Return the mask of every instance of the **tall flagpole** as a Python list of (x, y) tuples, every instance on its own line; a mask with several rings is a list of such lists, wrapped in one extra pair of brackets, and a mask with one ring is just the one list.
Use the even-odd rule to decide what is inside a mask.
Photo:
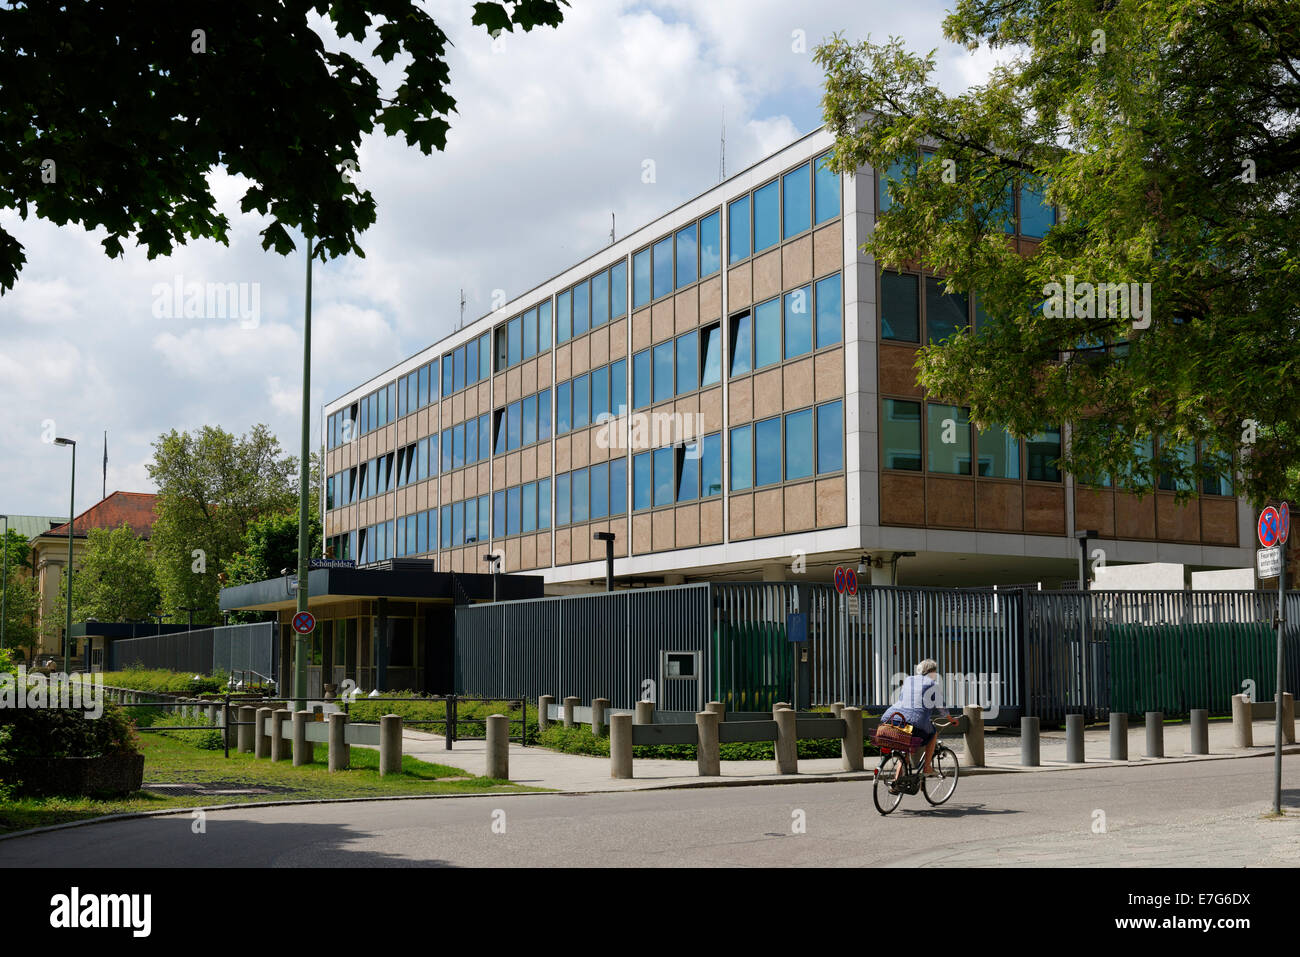
[(106, 499), (106, 476), (108, 459), (107, 452), (107, 433), (105, 429), (103, 443), (103, 480), (101, 500)]

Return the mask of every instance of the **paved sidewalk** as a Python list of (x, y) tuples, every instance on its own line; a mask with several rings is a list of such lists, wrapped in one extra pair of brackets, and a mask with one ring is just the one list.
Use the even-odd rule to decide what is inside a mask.
[[(843, 772), (840, 759), (800, 759), (798, 775), (776, 774), (774, 760), (721, 762), (721, 777), (699, 777), (694, 760), (635, 759), (633, 780), (621, 780), (610, 777), (610, 758), (567, 754), (512, 742), (509, 747), (510, 779), (517, 783), (569, 792), (622, 791), (674, 787), (712, 787), (736, 784), (779, 783), (803, 783), (821, 780), (849, 780), (869, 777), (876, 760), (867, 756), (863, 772)], [(1165, 759), (1144, 758), (1145, 730), (1141, 724), (1129, 730), (1129, 762), (1109, 761), (1109, 731), (1103, 727), (1085, 731), (1085, 765), (1066, 763), (1065, 732), (1046, 732), (1040, 737), (1040, 768), (1021, 767), (1018, 735), (989, 735), (986, 739), (986, 768), (970, 768), (960, 736), (945, 736), (944, 740), (958, 752), (962, 775), (994, 773), (1044, 773), (1072, 769), (1271, 756), (1274, 727), (1271, 721), (1254, 722), (1255, 748), (1234, 749), (1231, 722), (1210, 722), (1210, 755), (1186, 755), (1191, 728), (1186, 724), (1164, 726)], [(458, 740), (448, 752), (443, 736), (407, 729), (402, 737), (404, 752), (425, 761), (447, 764), (481, 776), (486, 771), (486, 746), (484, 740)], [(1300, 754), (1300, 745), (1284, 745), (1284, 754)]]

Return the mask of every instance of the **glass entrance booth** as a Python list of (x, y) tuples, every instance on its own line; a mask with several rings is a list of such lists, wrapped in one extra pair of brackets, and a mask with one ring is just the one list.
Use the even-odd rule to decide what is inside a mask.
[[(499, 601), (543, 597), (543, 579), (539, 576), (475, 574), (435, 572), (430, 561), (394, 559), (371, 568), (333, 567), (310, 569), (308, 579), (308, 608), (317, 622), (308, 639), (308, 697), (322, 697), (326, 683), (337, 687), (350, 678), (363, 691), (413, 691), (431, 694), (454, 693), (454, 606), (494, 600), (494, 576)], [(260, 611), (279, 624), (278, 646), (280, 675), (292, 676), (295, 633), (290, 622), (298, 611), (293, 575), (225, 588), (220, 593), (221, 611)]]

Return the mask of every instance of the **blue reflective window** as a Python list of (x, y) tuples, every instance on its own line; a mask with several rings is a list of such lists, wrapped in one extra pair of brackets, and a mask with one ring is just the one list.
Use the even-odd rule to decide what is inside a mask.
[(754, 424), (755, 464), (755, 487), (781, 482), (781, 422), (779, 417), (774, 417)]
[(453, 353), (453, 367), (454, 371), (453, 380), (453, 387), (456, 392), (464, 388), (466, 384), (465, 377), (465, 357), (466, 351), (464, 345)]
[(815, 284), (816, 314), (816, 348), (821, 348), (840, 342), (842, 326), (842, 295), (841, 276), (837, 274), (820, 280)]
[(475, 339), (466, 344), (466, 371), (467, 385), (472, 384), (478, 380), (479, 364), (478, 352), (479, 346), (479, 340)]
[(751, 426), (747, 425), (730, 430), (730, 467), (731, 473), (730, 490), (735, 491), (750, 489), (753, 484), (753, 456)]
[(388, 410), (388, 389), (382, 389), (378, 394), (378, 399), (379, 415), (378, 424), (382, 426), (389, 421)]
[(674, 393), (673, 368), (674, 364), (674, 344), (671, 340), (655, 346), (653, 350), (654, 356), (653, 391), (654, 401), (658, 402), (673, 397)]
[(507, 327), (508, 353), (507, 363), (511, 366), (515, 365), (522, 361), (523, 356), (522, 349), (522, 321), (520, 317), (516, 317), (508, 322)]
[(650, 508), (653, 504), (652, 452), (647, 451), (636, 454), (633, 458), (633, 485), (632, 494), (633, 510), (639, 510)]
[(397, 394), (397, 417), (404, 417), (407, 413), (407, 405), (406, 400), (407, 396), (406, 381), (405, 376), (399, 383), (399, 388)]
[(840, 211), (840, 177), (826, 168), (824, 164), (830, 157), (830, 153), (826, 153), (814, 160), (815, 224), (819, 224), (838, 215)]
[(571, 382), (565, 382), (556, 387), (556, 435), (562, 435), (570, 431), (571, 427)]
[(809, 409), (787, 414), (785, 424), (785, 479), (789, 481), (810, 477), (814, 470), (814, 432), (813, 411)]
[(526, 446), (536, 442), (538, 438), (538, 426), (537, 422), (538, 404), (538, 397), (534, 395), (522, 400), (522, 426), (521, 445)]
[(519, 533), (521, 529), (521, 491), (518, 486), (507, 490), (507, 535), (514, 535)]
[(549, 389), (537, 394), (537, 435), (539, 440), (551, 438), (551, 393)]
[(419, 513), (417, 524), (416, 550), (418, 554), (423, 554), (431, 550), (429, 543), (432, 540), (428, 533), (429, 520), (432, 514), (431, 510)]
[(591, 318), (591, 298), (590, 283), (584, 280), (573, 287), (573, 298), (572, 302), (573, 316), (573, 332), (574, 338), (589, 331)]
[(543, 351), (550, 347), (551, 333), (551, 304), (549, 299), (538, 307), (538, 352)]
[(722, 494), (722, 461), (721, 432), (702, 437), (700, 444), (701, 492), (702, 498)]
[(526, 533), (537, 529), (537, 483), (530, 483), (523, 486), (522, 491), (522, 515), (521, 530)]
[(610, 492), (609, 481), (609, 467), (607, 462), (590, 467), (590, 519), (596, 520), (608, 517)]
[(522, 411), (520, 402), (510, 403), (507, 409), (507, 450), (513, 450), (519, 448), (521, 444), (522, 426)]
[(485, 413), (479, 417), (477, 425), (479, 436), (479, 449), (481, 458), (487, 458), (491, 453), (491, 427), (492, 413)]
[(656, 449), (653, 453), (654, 469), (654, 506), (673, 504), (675, 497), (675, 448), (669, 448)]
[(609, 272), (602, 272), (591, 279), (591, 326), (594, 328), (607, 322), (609, 318)]
[(787, 359), (810, 352), (813, 347), (813, 316), (812, 290), (810, 286), (805, 286), (785, 294), (783, 299), (784, 307), (784, 354)]
[(649, 405), (651, 401), (651, 352), (647, 349), (633, 355), (633, 408), (638, 409)]
[(590, 423), (590, 408), (589, 377), (587, 373), (572, 380), (573, 409), (572, 418), (572, 426), (574, 430), (586, 427)]
[(906, 164), (906, 159), (900, 158), (891, 163), (886, 172), (878, 177), (878, 212), (883, 213), (890, 209), (893, 201), (889, 191), (890, 184), (898, 182), (902, 179)]
[(702, 351), (702, 369), (700, 383), (701, 387), (706, 387), (720, 381), (721, 375), (721, 351), (722, 345), (721, 328), (719, 324), (714, 324), (702, 330), (704, 339)]
[(925, 286), (926, 301), (925, 305), (927, 334), (929, 343), (936, 343), (947, 339), (969, 325), (969, 307), (968, 296), (964, 293), (947, 293), (941, 280), (932, 276), (927, 276)]
[(809, 164), (805, 164), (784, 175), (782, 179), (783, 207), (783, 237), (789, 238), (810, 228), (811, 224), (811, 184)]
[(556, 301), (556, 343), (563, 343), (572, 338), (572, 298), (569, 290), (558, 294)]
[[(476, 420), (471, 420), (465, 424), (466, 436), (465, 461), (467, 465), (478, 461), (480, 456), (478, 441), (479, 433)], [(486, 457), (486, 450), (484, 450), (484, 457)]]
[(610, 409), (609, 382), (609, 367), (602, 367), (590, 373), (591, 389), (591, 422), (599, 422), (601, 416), (609, 413)]
[(704, 278), (720, 270), (721, 262), (720, 212), (714, 212), (700, 221), (699, 245), (700, 249), (700, 277)]
[(754, 369), (760, 369), (768, 365), (775, 364), (781, 360), (781, 299), (774, 299), (755, 307), (754, 312), (755, 324)]
[(459, 502), (452, 505), (452, 541), (453, 545), (459, 545), (464, 543), (464, 502)]
[(496, 538), (503, 538), (506, 534), (506, 512), (505, 491), (498, 491), (493, 494), (492, 516), (493, 520), (493, 533)]
[(452, 545), (452, 528), (451, 505), (442, 506), (441, 513), (441, 547), (449, 549)]
[(453, 426), (453, 447), (452, 464), (453, 468), (461, 468), (465, 463), (465, 432), (464, 423)]
[(1020, 234), (1030, 237), (1043, 238), (1056, 221), (1055, 209), (1045, 201), (1041, 182), (1026, 182), (1020, 188)]
[(571, 478), (569, 472), (555, 477), (555, 525), (558, 527), (570, 524), (570, 498)]
[(442, 448), (441, 471), (446, 472), (450, 471), (453, 467), (452, 462), (453, 444), (452, 437), (452, 430), (449, 428), (442, 431)]
[(624, 414), (627, 410), (627, 364), (624, 358), (610, 365), (610, 412), (616, 416)]
[(633, 257), (633, 307), (638, 308), (651, 301), (651, 254), (649, 248), (636, 253)]
[(697, 332), (692, 332), (677, 338), (676, 343), (676, 392), (680, 394), (694, 391), (699, 388), (699, 337)]
[(538, 529), (546, 529), (550, 527), (551, 504), (550, 497), (551, 479), (545, 479), (538, 482)]
[(506, 408), (496, 411), (495, 418), (495, 443), (493, 449), (493, 454), (500, 455), (508, 451), (508, 417)]
[(693, 501), (699, 497), (700, 468), (699, 470), (701, 447), (697, 442), (678, 451), (679, 470), (677, 480), (678, 489), (677, 496), (677, 502)]
[(749, 197), (745, 196), (729, 204), (728, 209), (729, 235), (729, 247), (728, 262), (734, 263), (750, 256), (750, 226)]
[(489, 517), (488, 495), (484, 494), (479, 497), (478, 502), (478, 541), (485, 542), (489, 540), (491, 533)]
[(627, 296), (627, 269), (625, 261), (621, 261), (612, 267), (610, 274), (611, 307), (610, 312), (611, 318), (617, 318), (626, 314)]
[(673, 241), (671, 235), (654, 244), (653, 249), (653, 297), (657, 299), (671, 292), (673, 288)]
[(523, 358), (530, 358), (536, 355), (538, 351), (537, 310), (535, 308), (526, 312), (523, 318)]
[(611, 460), (609, 464), (609, 512), (611, 516), (625, 514), (627, 509), (627, 459), (620, 457)]
[(732, 353), (730, 369), (730, 376), (736, 376), (749, 372), (751, 368), (752, 338), (751, 332), (752, 326), (751, 316), (747, 313), (731, 319), (731, 343)]
[(754, 252), (757, 253), (776, 244), (780, 238), (779, 182), (775, 180), (753, 192), (754, 213)]
[(418, 408), (422, 408), (429, 403), (429, 365), (424, 365), (418, 371), (418, 385), (417, 398)]
[(491, 373), (492, 360), (491, 349), (491, 333), (488, 332), (479, 337), (478, 346), (479, 363), (478, 368), (478, 381), (487, 380)]
[(580, 469), (570, 473), (572, 480), (571, 497), (572, 495), (571, 510), (572, 522), (577, 523), (588, 520), (589, 514), (589, 474), (587, 469)]
[(697, 224), (693, 223), (678, 231), (676, 235), (676, 288), (680, 288), (693, 282), (697, 279), (698, 238)]

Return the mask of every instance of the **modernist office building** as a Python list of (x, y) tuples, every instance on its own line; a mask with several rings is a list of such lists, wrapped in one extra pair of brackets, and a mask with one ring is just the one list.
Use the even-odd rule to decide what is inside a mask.
[[(1084, 485), (1053, 467), (1068, 427), (1050, 423), (1028, 441), (970, 426), (963, 409), (930, 401), (915, 379), (915, 349), (981, 317), (977, 303), (949, 293), (929, 274), (882, 271), (858, 249), (872, 228), (884, 187), (873, 169), (840, 178), (819, 166), (834, 138), (819, 129), (328, 404), (325, 410), (325, 531), (328, 555), (366, 565), (400, 557), (433, 558), (439, 571), (483, 572), (485, 553), (500, 554), (504, 571), (540, 573), (553, 591), (604, 583), (604, 547), (592, 534), (613, 532), (617, 580), (627, 584), (719, 579), (828, 578), (836, 563), (857, 565), (865, 554), (876, 583), (980, 584), (1077, 579), (1077, 529), (1097, 529), (1108, 562), (1171, 561), (1204, 569), (1251, 565), (1252, 515), (1233, 495), (1230, 478), (1206, 483), (1189, 505), (1177, 506), (1171, 486), (1143, 499), (1109, 484)], [(1029, 252), (1055, 218), (1030, 189), (1019, 191), (1013, 241)]]

